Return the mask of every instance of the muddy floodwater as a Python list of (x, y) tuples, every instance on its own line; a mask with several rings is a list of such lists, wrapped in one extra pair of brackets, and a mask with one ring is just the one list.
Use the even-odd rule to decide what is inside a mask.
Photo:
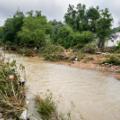
[[(28, 96), (26, 96), (30, 99), (32, 99), (35, 95), (44, 93), (49, 90), (53, 93), (53, 96), (58, 105), (59, 110), (64, 113), (69, 112), (71, 112), (71, 116), (72, 120), (120, 120), (120, 81), (115, 79), (110, 75), (106, 75), (103, 73), (95, 71), (89, 70), (80, 69), (67, 66), (50, 63), (42, 61), (38, 58), (34, 58), (21, 57), (17, 55), (7, 55), (7, 57), (12, 57), (12, 58), (17, 60), (18, 63), (22, 63), (26, 68), (27, 80)], [(33, 107), (31, 102), (30, 110), (31, 109), (30, 111), (32, 111)]]

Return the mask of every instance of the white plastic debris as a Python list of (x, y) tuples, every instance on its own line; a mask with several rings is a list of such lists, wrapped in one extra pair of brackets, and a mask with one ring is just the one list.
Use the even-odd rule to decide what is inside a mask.
[(27, 106), (29, 103), (29, 101), (27, 99), (26, 102)]
[(78, 61), (78, 58), (76, 56), (75, 61)]
[(20, 119), (25, 120), (27, 120), (27, 109), (25, 109), (22, 113), (20, 117)]
[(21, 83), (25, 83), (27, 81), (25, 79), (21, 79), (20, 81)]

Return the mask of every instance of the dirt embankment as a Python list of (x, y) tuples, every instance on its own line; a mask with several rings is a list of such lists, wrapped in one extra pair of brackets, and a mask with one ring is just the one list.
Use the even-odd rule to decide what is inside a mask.
[(88, 69), (95, 70), (103, 72), (107, 74), (110, 74), (119, 80), (120, 80), (120, 66), (109, 64), (101, 64), (103, 60), (104, 61), (106, 59), (106, 55), (102, 55), (100, 54), (96, 55), (86, 54), (86, 55), (82, 60), (78, 61), (70, 61), (72, 62), (61, 61), (56, 63), (61, 64), (72, 66), (70, 67), (75, 67), (83, 69)]

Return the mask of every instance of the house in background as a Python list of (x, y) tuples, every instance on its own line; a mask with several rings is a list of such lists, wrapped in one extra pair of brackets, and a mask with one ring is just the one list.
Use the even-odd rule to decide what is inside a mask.
[(120, 41), (120, 32), (116, 32), (118, 33), (113, 34), (110, 39), (106, 42), (106, 46), (109, 47), (117, 46)]

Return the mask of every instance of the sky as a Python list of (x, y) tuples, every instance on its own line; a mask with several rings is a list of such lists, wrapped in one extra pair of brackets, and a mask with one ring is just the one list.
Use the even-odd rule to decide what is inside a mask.
[(59, 20), (63, 20), (64, 15), (67, 10), (69, 4), (71, 4), (75, 5), (79, 3), (85, 4), (87, 7), (94, 6), (100, 6), (101, 9), (105, 8), (109, 8), (110, 12), (111, 12), (114, 19), (113, 26), (114, 24), (114, 27), (118, 26), (118, 22), (120, 21), (120, 0), (0, 0), (0, 25), (3, 25), (5, 20), (9, 17), (13, 15), (15, 12), (15, 11), (19, 9), (20, 10), (24, 12), (26, 12), (32, 10), (41, 10), (44, 15), (50, 20), (56, 19)]

